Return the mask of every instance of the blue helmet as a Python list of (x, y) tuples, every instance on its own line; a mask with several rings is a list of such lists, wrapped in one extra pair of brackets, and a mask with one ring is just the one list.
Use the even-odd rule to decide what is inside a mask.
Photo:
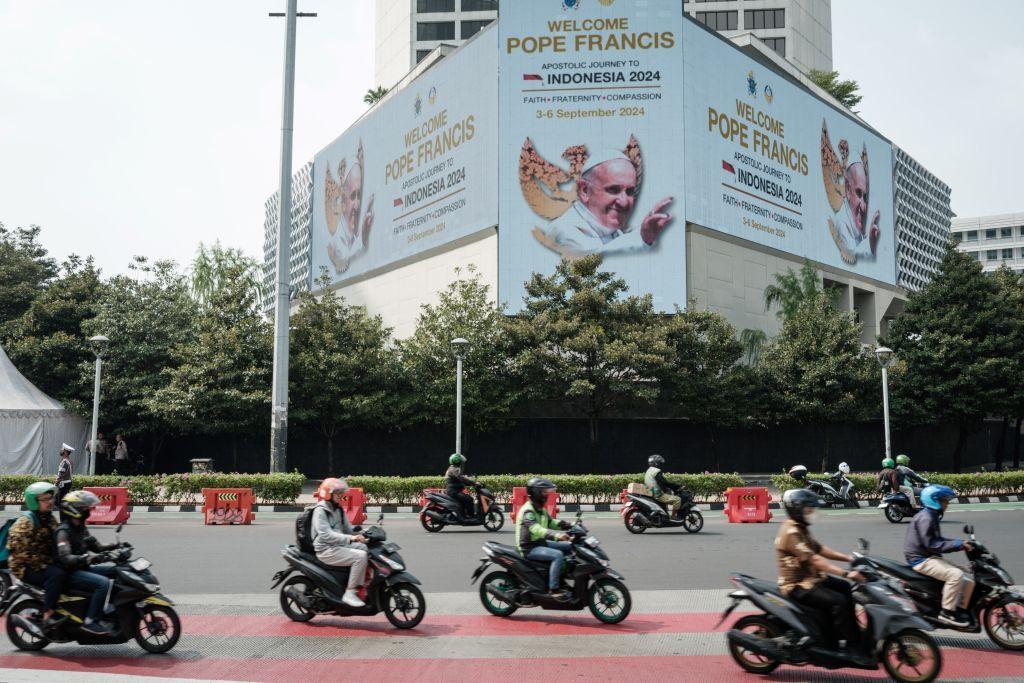
[(952, 488), (942, 485), (928, 485), (922, 492), (920, 496), (922, 502), (925, 507), (936, 510), (941, 510), (941, 501), (945, 499), (951, 499), (957, 497), (956, 493)]

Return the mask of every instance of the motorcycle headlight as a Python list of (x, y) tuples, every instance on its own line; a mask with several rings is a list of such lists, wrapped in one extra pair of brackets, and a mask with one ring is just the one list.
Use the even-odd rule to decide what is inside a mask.
[(904, 612), (911, 613), (915, 613), (917, 610), (915, 603), (911, 600), (900, 595), (892, 595), (891, 599), (895, 601), (901, 608)]
[(404, 566), (401, 564), (385, 556), (381, 558), (388, 564), (388, 566), (397, 571), (401, 571), (404, 570)]
[(597, 548), (600, 544), (599, 540), (593, 536), (588, 536), (584, 541), (587, 546), (591, 548)]
[(598, 558), (597, 559), (598, 562), (601, 566), (606, 567), (610, 567), (610, 562), (611, 561)]
[(147, 591), (155, 593), (160, 591), (161, 587), (159, 584), (149, 583), (145, 583), (143, 584)]

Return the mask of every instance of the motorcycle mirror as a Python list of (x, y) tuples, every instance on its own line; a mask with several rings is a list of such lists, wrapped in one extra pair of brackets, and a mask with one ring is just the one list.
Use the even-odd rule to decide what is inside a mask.
[(867, 554), (870, 548), (870, 544), (868, 540), (864, 538), (859, 538), (858, 542), (860, 550), (863, 554)]
[(122, 531), (123, 527), (123, 524), (119, 524), (116, 528), (115, 533), (118, 534)]
[(974, 529), (973, 525), (969, 524), (968, 524), (964, 526), (963, 530), (965, 534), (972, 535), (974, 534)]
[(582, 519), (582, 511), (580, 510), (578, 510), (576, 514), (576, 519), (578, 520)]
[(384, 515), (382, 511), (378, 516), (377, 521), (377, 525), (382, 524), (384, 520)]

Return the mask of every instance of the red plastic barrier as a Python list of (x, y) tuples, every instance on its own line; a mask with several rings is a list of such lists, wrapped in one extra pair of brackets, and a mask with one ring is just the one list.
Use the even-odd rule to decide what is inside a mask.
[(255, 517), (253, 510), (254, 498), (252, 489), (246, 488), (203, 488), (204, 504), (201, 509), (204, 514), (204, 524), (208, 525), (219, 524), (251, 524)]
[(628, 493), (628, 489), (623, 489), (619, 496), (621, 505), (620, 512), (620, 516), (624, 516), (628, 510), (629, 506), (632, 502), (627, 496)]
[(360, 525), (366, 520), (367, 516), (365, 510), (365, 497), (363, 489), (359, 488), (349, 488), (347, 492), (343, 497), (343, 505), (346, 517), (352, 525)]
[(91, 512), (88, 520), (89, 524), (104, 524), (119, 525), (127, 522), (130, 516), (129, 505), (128, 489), (124, 487), (85, 487), (85, 490), (96, 494), (101, 501)]
[[(526, 487), (514, 487), (513, 490), (511, 518), (515, 522), (518, 511), (527, 501)], [(559, 496), (556, 490), (548, 493), (548, 496), (545, 507), (552, 518), (557, 518)]]
[(750, 522), (759, 523), (771, 521), (772, 516), (769, 510), (770, 497), (767, 488), (761, 487), (729, 487), (726, 492), (726, 502), (724, 512), (730, 523), (745, 523)]

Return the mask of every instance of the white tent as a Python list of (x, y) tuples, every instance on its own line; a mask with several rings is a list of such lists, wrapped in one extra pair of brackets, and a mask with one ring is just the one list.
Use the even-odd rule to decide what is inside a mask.
[(89, 437), (89, 426), (82, 418), (64, 409), (61, 403), (44, 394), (20, 373), (0, 346), (0, 474), (38, 474), (49, 480), (56, 472), (60, 459), (60, 449), (63, 441), (75, 448), (72, 460), (75, 472), (84, 472), (87, 465), (87, 458), (84, 447)]

